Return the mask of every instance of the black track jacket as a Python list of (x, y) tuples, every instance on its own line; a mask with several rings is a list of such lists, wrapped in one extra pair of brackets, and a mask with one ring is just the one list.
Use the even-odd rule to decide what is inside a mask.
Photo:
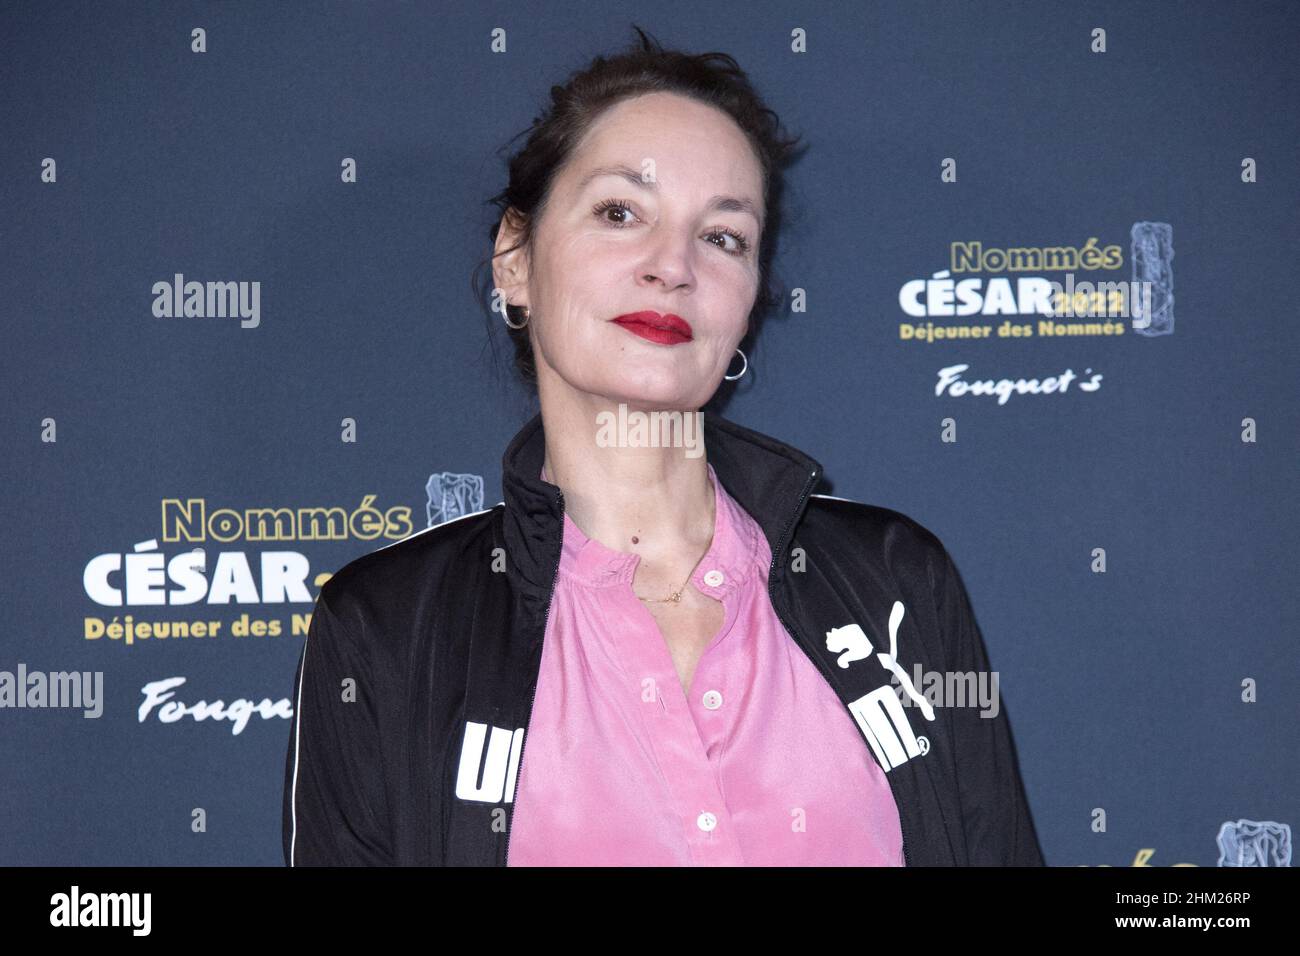
[[(506, 865), (511, 814), (539, 672), (544, 632), (561, 553), (564, 501), (559, 487), (540, 479), (545, 436), (540, 413), (518, 432), (503, 455), (503, 503), (426, 529), (350, 562), (323, 584), (297, 669), (283, 803), (283, 852), (289, 865)], [(726, 489), (763, 529), (774, 555), (767, 586), (777, 616), (849, 710), (890, 786), (899, 811), (907, 866), (1043, 865), (1012, 746), (1005, 708), (981, 718), (979, 705), (929, 707), (897, 673), (989, 672), (985, 648), (953, 561), (936, 535), (896, 510), (811, 493), (824, 469), (800, 450), (714, 415), (704, 415), (706, 456)]]

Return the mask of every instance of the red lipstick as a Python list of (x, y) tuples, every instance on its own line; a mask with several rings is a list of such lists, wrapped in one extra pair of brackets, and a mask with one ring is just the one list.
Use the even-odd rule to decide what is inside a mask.
[(680, 317), (674, 314), (662, 314), (652, 311), (642, 311), (618, 316), (610, 320), (636, 335), (659, 344), (672, 345), (690, 341), (693, 337), (690, 325)]

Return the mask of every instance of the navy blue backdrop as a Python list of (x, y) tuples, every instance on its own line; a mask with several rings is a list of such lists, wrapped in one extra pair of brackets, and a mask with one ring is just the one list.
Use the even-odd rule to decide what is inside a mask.
[[(489, 328), (469, 275), (488, 248), (489, 197), (505, 184), (501, 147), (543, 107), (549, 88), (597, 54), (625, 47), (637, 22), (667, 46), (732, 53), (809, 152), (790, 173), (778, 275), (797, 294), (767, 323), (725, 416), (803, 448), (826, 464), (824, 492), (902, 510), (940, 535), (960, 567), (1000, 682), (1044, 852), (1050, 865), (1290, 865), (1290, 834), (1300, 818), (1297, 532), (1297, 322), (1287, 302), (1298, 250), (1296, 3), (665, 3), (6, 3), (0, 13), (0, 214), (4, 469), (0, 633), (0, 784), (0, 864), (280, 864), (280, 805), (295, 665), (319, 582), (352, 558), (450, 516), (429, 506), (431, 476), (481, 476), (468, 511), (500, 501), (500, 453), (533, 408), (510, 374), (500, 318)], [(1115, 319), (1047, 316), (1033, 303), (1048, 283), (1125, 283), (1103, 298), (1134, 313)], [(230, 283), (245, 311), (224, 317), (174, 313), (172, 287), (183, 282)], [(88, 674), (81, 707), (29, 694), (36, 674)]]

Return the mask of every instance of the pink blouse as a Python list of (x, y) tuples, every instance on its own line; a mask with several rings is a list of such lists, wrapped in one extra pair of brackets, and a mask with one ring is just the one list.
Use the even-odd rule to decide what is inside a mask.
[(614, 550), (585, 535), (566, 513), (560, 567), (544, 640), (539, 681), (525, 740), (507, 861), (509, 866), (599, 865), (904, 866), (899, 816), (891, 791), (846, 707), (778, 620), (766, 591), (771, 549), (757, 523), (730, 496), (707, 465), (717, 504), (713, 541), (691, 577), (693, 587), (723, 603), (724, 623), (699, 660), (689, 693), (684, 692), (658, 624), (630, 587), (639, 556)]

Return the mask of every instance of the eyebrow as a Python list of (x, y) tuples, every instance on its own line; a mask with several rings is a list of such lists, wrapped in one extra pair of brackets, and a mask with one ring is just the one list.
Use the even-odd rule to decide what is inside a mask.
[[(579, 182), (579, 190), (585, 189), (592, 181), (602, 176), (612, 175), (623, 179), (635, 186), (653, 191), (659, 190), (657, 181), (644, 182), (640, 172), (624, 164), (613, 164), (594, 168)], [(749, 199), (723, 195), (714, 195), (709, 202), (709, 207), (725, 211), (750, 213), (760, 224), (762, 220), (753, 202)]]

